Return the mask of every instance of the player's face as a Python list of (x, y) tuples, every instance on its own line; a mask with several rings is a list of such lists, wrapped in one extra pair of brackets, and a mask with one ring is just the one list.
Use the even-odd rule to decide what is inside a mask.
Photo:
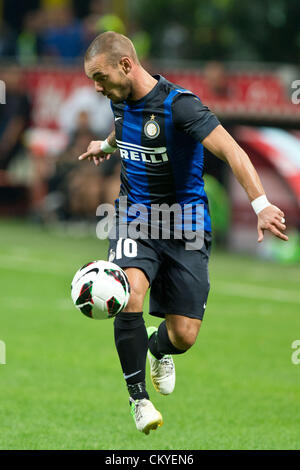
[(131, 95), (131, 83), (121, 63), (116, 66), (114, 66), (109, 63), (105, 54), (101, 54), (84, 63), (86, 75), (94, 81), (96, 91), (101, 93), (109, 98), (112, 102), (117, 103), (124, 101)]

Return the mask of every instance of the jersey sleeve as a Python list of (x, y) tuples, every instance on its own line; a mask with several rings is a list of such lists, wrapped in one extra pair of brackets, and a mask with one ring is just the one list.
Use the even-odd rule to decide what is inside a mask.
[(183, 94), (176, 96), (172, 104), (172, 108), (173, 122), (176, 128), (188, 134), (196, 140), (201, 142), (206, 137), (210, 134), (210, 132), (216, 128), (220, 123), (217, 117), (210, 111), (208, 107), (204, 105), (199, 98), (192, 94)]

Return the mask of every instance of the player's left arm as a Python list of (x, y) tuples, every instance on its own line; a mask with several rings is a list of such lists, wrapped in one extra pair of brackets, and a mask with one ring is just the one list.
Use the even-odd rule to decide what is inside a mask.
[[(241, 148), (231, 135), (225, 130), (223, 126), (219, 124), (202, 140), (202, 144), (212, 153), (224, 161), (229, 164), (235, 176), (246, 192), (251, 203), (256, 210), (258, 221), (257, 225), (258, 235), (258, 242), (262, 242), (264, 235), (264, 230), (268, 230), (280, 239), (287, 241), (288, 239), (287, 235), (283, 233), (286, 229), (284, 215), (283, 211), (268, 202), (266, 198), (265, 192), (259, 177), (254, 167), (245, 151)], [(261, 201), (263, 205), (260, 206)]]

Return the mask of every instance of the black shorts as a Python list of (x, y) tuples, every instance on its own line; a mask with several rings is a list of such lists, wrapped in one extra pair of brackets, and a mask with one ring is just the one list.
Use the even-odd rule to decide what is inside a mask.
[(150, 282), (150, 302), (149, 311), (150, 315), (164, 318), (166, 314), (174, 314), (181, 315), (202, 320), (205, 309), (210, 286), (208, 270), (208, 264), (211, 246), (211, 232), (204, 232), (204, 240), (202, 248), (198, 250), (187, 250), (184, 241), (180, 239), (135, 239), (114, 237), (108, 236), (110, 241), (108, 259), (122, 268), (136, 267), (142, 270)]

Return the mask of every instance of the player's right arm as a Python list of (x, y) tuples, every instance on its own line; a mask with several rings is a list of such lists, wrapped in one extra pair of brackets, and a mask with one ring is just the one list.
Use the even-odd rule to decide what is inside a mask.
[(99, 166), (100, 163), (106, 160), (108, 160), (117, 148), (115, 133), (114, 129), (105, 141), (91, 141), (88, 147), (86, 152), (79, 156), (78, 160), (84, 160), (86, 159), (93, 160), (96, 166)]

